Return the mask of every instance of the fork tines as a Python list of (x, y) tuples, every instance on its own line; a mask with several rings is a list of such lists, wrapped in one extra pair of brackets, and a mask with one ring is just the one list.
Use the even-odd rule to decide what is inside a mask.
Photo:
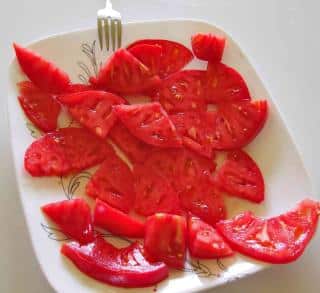
[(115, 19), (111, 17), (99, 17), (97, 21), (99, 42), (101, 50), (103, 49), (103, 38), (105, 41), (105, 46), (108, 51), (110, 48), (110, 39), (111, 37), (112, 51), (116, 51), (114, 50), (121, 47), (122, 33), (122, 26), (121, 19)]

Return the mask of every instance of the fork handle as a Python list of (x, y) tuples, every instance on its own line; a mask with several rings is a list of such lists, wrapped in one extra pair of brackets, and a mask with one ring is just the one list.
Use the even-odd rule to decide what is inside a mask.
[(108, 9), (112, 9), (112, 5), (111, 0), (106, 0), (106, 8)]

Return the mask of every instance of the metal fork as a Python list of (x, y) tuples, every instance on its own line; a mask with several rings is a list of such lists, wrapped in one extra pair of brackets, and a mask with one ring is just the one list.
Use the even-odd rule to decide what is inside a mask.
[(106, 5), (104, 9), (98, 10), (97, 15), (97, 20), (98, 34), (101, 51), (103, 48), (103, 40), (104, 38), (106, 50), (110, 50), (110, 36), (111, 38), (112, 50), (115, 51), (117, 44), (117, 48), (121, 48), (122, 33), (121, 14), (117, 11), (112, 8), (111, 0), (106, 0)]

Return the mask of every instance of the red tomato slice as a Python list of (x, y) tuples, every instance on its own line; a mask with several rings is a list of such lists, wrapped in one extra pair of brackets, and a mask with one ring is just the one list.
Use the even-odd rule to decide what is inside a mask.
[(178, 135), (175, 127), (170, 119), (159, 103), (147, 103), (149, 104), (129, 105), (121, 105), (113, 107), (115, 113), (119, 119), (127, 128), (135, 136), (148, 144), (160, 147), (181, 147), (181, 139)]
[(196, 184), (189, 186), (187, 185), (185, 189), (180, 193), (180, 198), (183, 209), (184, 208), (188, 211), (197, 216), (204, 221), (213, 226), (219, 221), (226, 218), (225, 204), (222, 197), (215, 186), (212, 182), (210, 174), (206, 174), (204, 173), (198, 180)]
[(50, 93), (59, 94), (63, 92), (69, 86), (70, 80), (67, 74), (53, 64), (34, 52), (26, 48), (21, 47), (17, 44), (13, 44), (15, 50), (16, 56), (20, 66), (23, 71), (32, 82), (39, 88), (45, 92)]
[(250, 212), (243, 213), (237, 216), (232, 219), (219, 222), (216, 227), (234, 250), (256, 259), (271, 263), (288, 263), (297, 259), (304, 251), (315, 232), (317, 224), (320, 208), (319, 203), (308, 199), (299, 203), (295, 209), (279, 216), (267, 219), (263, 219), (255, 216)]
[(160, 66), (159, 77), (164, 78), (171, 74), (180, 70), (192, 60), (193, 58), (192, 52), (187, 48), (181, 44), (176, 42), (166, 40), (150, 39), (140, 40), (135, 42), (128, 46), (128, 50), (138, 45), (144, 44), (147, 45), (156, 45), (161, 47), (162, 51), (160, 62)]
[(41, 130), (45, 132), (51, 131), (56, 129), (57, 125), (57, 121), (60, 111), (60, 105), (51, 95), (44, 92), (36, 87), (33, 83), (28, 81), (25, 81), (18, 84), (19, 90), (19, 96), (18, 98), (21, 106), (24, 112), (30, 121), (37, 127)]
[(148, 218), (146, 224), (144, 243), (147, 258), (151, 261), (163, 261), (169, 266), (176, 268), (183, 268), (186, 255), (186, 247), (187, 225), (185, 217), (181, 216), (161, 213), (158, 213)]
[(188, 245), (190, 252), (191, 256), (198, 258), (220, 258), (230, 256), (234, 254), (234, 253), (230, 247), (223, 239), (215, 229), (211, 226), (196, 217), (190, 216), (188, 219)]
[(160, 61), (162, 53), (162, 47), (158, 45), (139, 44), (127, 50), (134, 56), (141, 61), (144, 65), (148, 67), (152, 74), (157, 75), (159, 74), (160, 66)]
[(242, 148), (251, 142), (258, 134), (264, 125), (267, 117), (267, 102), (263, 99), (258, 101), (243, 101), (235, 103), (227, 103), (219, 104), (217, 112), (211, 112), (216, 115), (212, 115), (212, 124), (214, 129), (212, 135), (212, 145), (214, 149), (221, 150), (229, 150)]
[(112, 233), (116, 235), (128, 237), (139, 238), (144, 236), (144, 232), (145, 228), (144, 224), (136, 219), (133, 218), (119, 210), (112, 207), (107, 204), (101, 200), (97, 199), (94, 211), (94, 225), (107, 230)]
[(95, 91), (86, 91), (63, 95), (59, 97), (60, 102), (67, 106), (68, 106), (68, 110), (72, 117), (99, 137), (104, 138), (108, 135), (109, 131), (112, 127), (116, 121), (116, 117), (112, 112), (112, 106), (125, 103), (125, 100), (120, 97), (108, 92), (100, 91)]
[(65, 200), (58, 202), (48, 204), (41, 207), (42, 211), (53, 221), (57, 224), (64, 234), (77, 241), (83, 244), (89, 243), (94, 240), (94, 236), (91, 216), (90, 209), (88, 205), (84, 200), (80, 198), (69, 200)]
[(209, 63), (207, 70), (207, 84), (206, 93), (207, 101), (213, 103), (229, 102), (234, 101), (250, 100), (250, 95), (246, 83), (239, 73), (234, 69), (222, 63)]
[(226, 192), (231, 195), (246, 199), (255, 202), (260, 203), (264, 198), (264, 182), (262, 174), (259, 168), (252, 158), (247, 154), (244, 151), (239, 150), (228, 153), (226, 160), (218, 171), (215, 177), (215, 181), (221, 190)]
[(206, 61), (214, 62), (218, 62), (221, 61), (225, 45), (225, 41), (226, 41), (224, 37), (220, 37), (209, 33), (205, 34), (201, 33), (194, 34), (191, 38), (192, 49), (195, 56), (199, 59)]
[(101, 162), (113, 151), (110, 146), (83, 128), (62, 128), (56, 131), (48, 133), (31, 144), (28, 148), (25, 154), (24, 161), (25, 169), (33, 176), (61, 176), (80, 171), (93, 166)]
[(153, 285), (168, 277), (168, 269), (166, 265), (160, 262), (154, 263), (150, 263), (145, 259), (142, 246), (137, 243), (134, 243), (127, 247), (119, 249), (113, 246), (102, 238), (98, 236), (95, 241), (85, 246), (82, 246), (76, 242), (65, 243), (61, 249), (61, 253), (70, 259), (78, 269), (87, 275), (97, 280), (114, 286), (131, 288), (129, 287), (145, 287)]
[(184, 70), (171, 75), (168, 78), (164, 79), (156, 92), (153, 97), (153, 100), (160, 102), (164, 108), (168, 113), (172, 113), (190, 111), (204, 111), (207, 107), (205, 97), (205, 93), (204, 89), (205, 85), (206, 72), (201, 70)]
[(145, 143), (131, 134), (127, 129), (122, 123), (116, 123), (109, 132), (109, 136), (112, 140), (126, 155), (132, 163), (141, 162), (145, 161), (148, 154), (153, 148), (153, 147)]
[(119, 49), (110, 57), (102, 68), (101, 68), (97, 78), (90, 78), (91, 84), (97, 88), (116, 93), (129, 95), (134, 94), (140, 94), (151, 89), (156, 87), (161, 82), (158, 76), (153, 74), (146, 66), (125, 49)]
[(67, 88), (65, 90), (63, 94), (69, 94), (76, 93), (80, 92), (93, 90), (93, 87), (91, 85), (83, 84), (79, 84), (75, 83), (77, 84), (69, 84)]
[(127, 213), (132, 208), (134, 201), (135, 197), (134, 186), (133, 174), (129, 168), (114, 152), (110, 152), (103, 163), (91, 178), (86, 187), (86, 193), (90, 196), (94, 198), (98, 198), (106, 202), (112, 206), (123, 211)]

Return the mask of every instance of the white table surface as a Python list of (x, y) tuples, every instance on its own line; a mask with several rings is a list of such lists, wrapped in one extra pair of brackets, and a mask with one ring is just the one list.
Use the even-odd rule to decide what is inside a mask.
[[(125, 21), (182, 17), (203, 19), (221, 26), (233, 36), (250, 58), (282, 112), (310, 174), (315, 194), (320, 192), (320, 144), (320, 96), (319, 92), (320, 44), (319, 30), (320, 26), (319, 10), (320, 5), (318, 0), (285, 0), (170, 0), (113, 0), (114, 6), (121, 11)], [(0, 71), (1, 75), (0, 124), (0, 236), (0, 292), (44, 293), (52, 290), (41, 273), (37, 263), (29, 241), (14, 179), (8, 134), (6, 103), (7, 68), (12, 55), (11, 42), (16, 41), (23, 44), (48, 35), (65, 31), (94, 26), (96, 10), (102, 7), (104, 0), (14, 0), (2, 2), (0, 11), (1, 61)], [(274, 267), (269, 270), (212, 291), (219, 293), (248, 292), (269, 292), (314, 293), (319, 292), (320, 276), (320, 230), (302, 258), (294, 264)]]

